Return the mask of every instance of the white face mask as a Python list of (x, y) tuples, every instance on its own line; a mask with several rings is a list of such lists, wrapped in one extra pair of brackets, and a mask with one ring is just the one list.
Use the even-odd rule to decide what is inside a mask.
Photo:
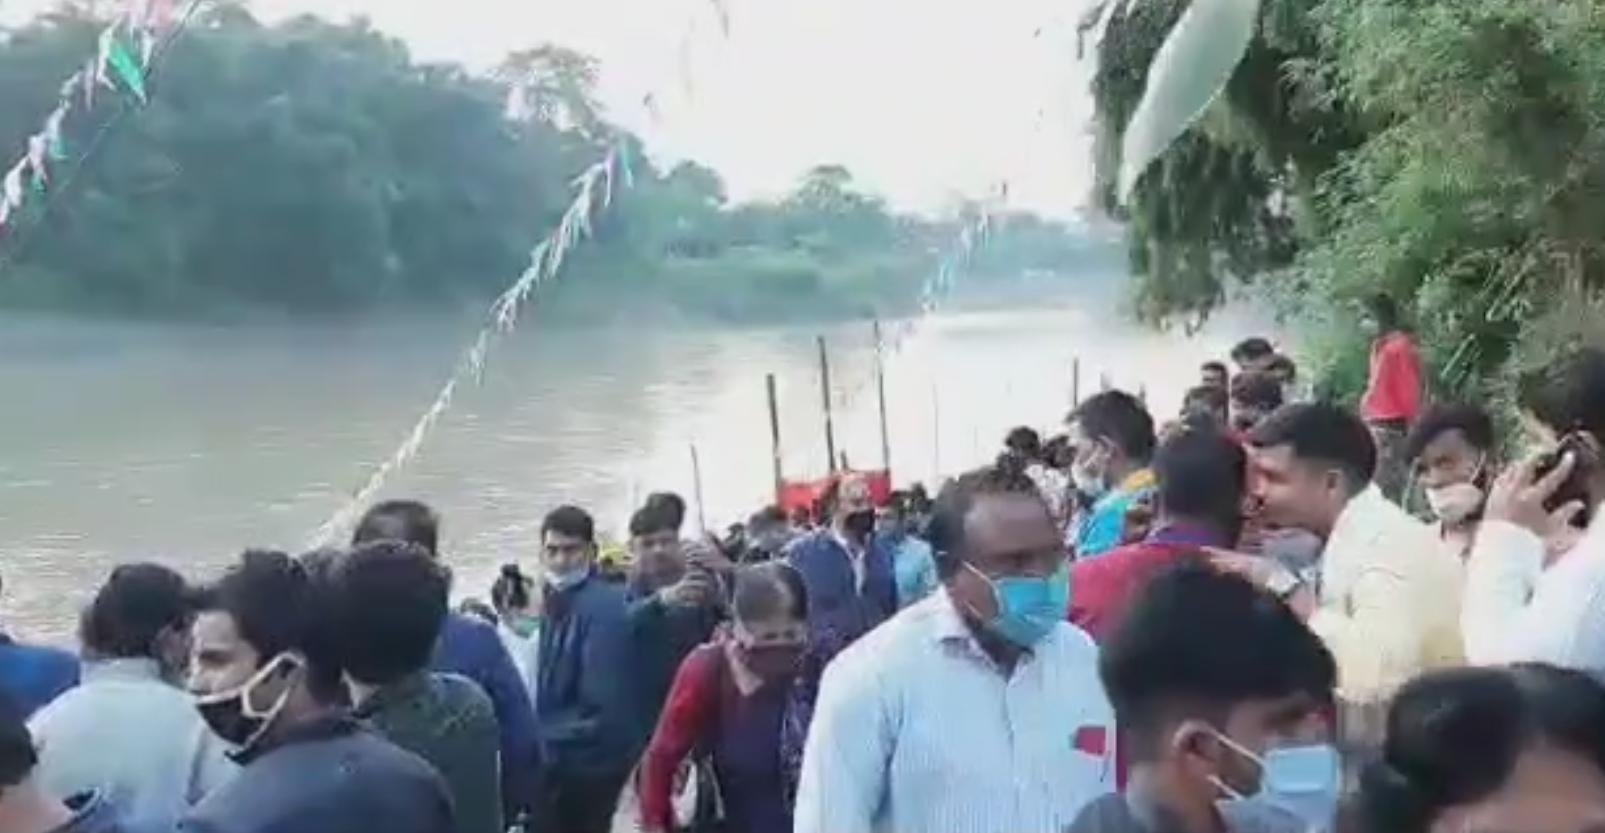
[(1484, 491), (1471, 482), (1462, 482), (1425, 490), (1425, 497), (1431, 511), (1440, 521), (1450, 524), (1460, 523), (1480, 509), (1484, 500)]

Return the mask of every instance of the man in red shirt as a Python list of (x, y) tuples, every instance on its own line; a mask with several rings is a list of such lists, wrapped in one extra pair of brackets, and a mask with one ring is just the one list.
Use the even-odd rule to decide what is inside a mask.
[(1370, 428), (1377, 447), (1378, 454), (1375, 481), (1386, 496), (1397, 502), (1405, 488), (1408, 472), (1403, 453), (1403, 440), (1422, 409), (1423, 391), (1422, 365), (1418, 348), (1403, 323), (1396, 304), (1389, 295), (1377, 294), (1370, 297), (1365, 304), (1366, 314), (1376, 333), (1370, 352), (1368, 383), (1360, 404), (1360, 414)]
[(1115, 548), (1099, 558), (1075, 563), (1071, 571), (1072, 600), (1068, 612), (1069, 619), (1100, 641), (1122, 615), (1136, 592), (1161, 568), (1204, 547), (1234, 548), (1243, 523), (1243, 505), (1246, 488), (1246, 454), (1240, 445), (1221, 431), (1194, 427), (1161, 444), (1152, 462), (1156, 483), (1155, 509), (1157, 514), (1150, 533), (1144, 539)]

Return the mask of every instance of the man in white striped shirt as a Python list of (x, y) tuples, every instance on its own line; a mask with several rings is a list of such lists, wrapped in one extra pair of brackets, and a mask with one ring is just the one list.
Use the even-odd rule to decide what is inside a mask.
[[(1462, 618), (1466, 657), (1475, 664), (1542, 662), (1583, 671), (1605, 681), (1605, 525), (1599, 517), (1605, 506), (1605, 460), (1600, 444), (1605, 438), (1605, 351), (1586, 347), (1518, 378), (1516, 387), (1528, 440), (1550, 452), (1560, 447), (1567, 452), (1557, 467), (1542, 473), (1536, 456), (1503, 472), (1490, 492), (1484, 524), (1480, 526), (1468, 558)], [(1591, 521), (1580, 542), (1552, 559), (1544, 543), (1579, 518)]]
[(1049, 511), (1031, 480), (1017, 470), (988, 467), (961, 476), (938, 497), (929, 531), (944, 589), (895, 616), (836, 657), (825, 673), (805, 749), (795, 812), (794, 833), (1057, 833), (1067, 827), (1084, 804), (1115, 789), (1115, 726), (1112, 709), (1097, 676), (1097, 649), (1090, 636), (1064, 620), (1068, 599), (1068, 565)]

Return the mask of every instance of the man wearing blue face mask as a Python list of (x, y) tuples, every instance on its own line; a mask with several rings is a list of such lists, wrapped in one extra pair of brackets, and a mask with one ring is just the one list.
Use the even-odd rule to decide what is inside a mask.
[(547, 767), (543, 793), (545, 808), (536, 817), (556, 823), (567, 833), (608, 833), (618, 801), (630, 772), (646, 744), (637, 720), (639, 682), (632, 679), (637, 657), (623, 587), (600, 579), (596, 572), (597, 548), (594, 518), (578, 506), (560, 506), (547, 514), (541, 526), (542, 562), (545, 572), (544, 619), (539, 638), (536, 714)]
[(838, 833), (874, 830), (889, 833), (1008, 833), (1063, 830), (1085, 804), (1115, 788), (1113, 713), (1095, 674), (1097, 649), (1089, 635), (1063, 619), (1069, 595), (1067, 564), (1056, 523), (1034, 482), (1015, 465), (969, 471), (942, 489), (926, 532), (935, 554), (941, 588), (902, 611), (837, 655), (824, 674), (804, 752), (794, 818), (793, 833)]
[(1218, 570), (1200, 558), (1183, 561), (1151, 580), (1104, 642), (1099, 671), (1120, 723), (1130, 769), (1125, 794), (1108, 796), (1089, 806), (1066, 830), (1072, 833), (1325, 833), (1333, 828), (1341, 783), (1341, 764), (1329, 737), (1337, 666), (1321, 640), (1284, 605), (1243, 578)]

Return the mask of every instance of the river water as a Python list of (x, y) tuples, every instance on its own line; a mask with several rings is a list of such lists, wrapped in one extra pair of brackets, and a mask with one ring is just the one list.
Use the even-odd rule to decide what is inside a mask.
[[(118, 561), (164, 560), (202, 578), (247, 545), (299, 548), (377, 463), (391, 453), (450, 370), (473, 328), (397, 323), (356, 329), (267, 327), (217, 329), (6, 323), (0, 332), (0, 622), (19, 633), (63, 639), (85, 597)], [(542, 328), (538, 319), (498, 345), (483, 383), (462, 393), (417, 460), (391, 480), (385, 494), (419, 496), (440, 508), (459, 593), (481, 593), (502, 561), (533, 558), (541, 514), (564, 501), (590, 507), (606, 529), (621, 530), (633, 500), (656, 488), (677, 490), (696, 501), (692, 448), (701, 465), (701, 512), (711, 526), (730, 522), (762, 504), (773, 482), (763, 375), (778, 377), (782, 438), (788, 475), (813, 476), (826, 468), (815, 338), (828, 339), (839, 446), (855, 465), (877, 465), (881, 454), (874, 385), (875, 351), (869, 325), (753, 330), (584, 330)], [(939, 315), (922, 321), (885, 362), (891, 463), (897, 480), (928, 480), (993, 456), (1009, 426), (1055, 426), (1072, 400), (1072, 366), (1079, 357), (1083, 392), (1096, 390), (1100, 373), (1129, 388), (1146, 385), (1156, 412), (1171, 412), (1203, 359), (1221, 355), (1248, 326), (1226, 323), (1189, 340), (1125, 326), (1113, 311), (1063, 308)]]

